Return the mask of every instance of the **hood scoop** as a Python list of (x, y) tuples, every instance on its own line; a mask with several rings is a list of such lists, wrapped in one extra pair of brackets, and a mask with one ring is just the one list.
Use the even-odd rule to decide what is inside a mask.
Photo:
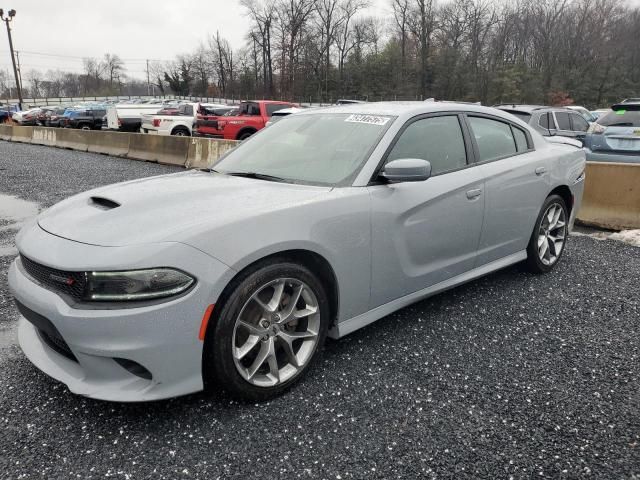
[(107, 198), (96, 196), (91, 196), (90, 199), (90, 204), (95, 207), (104, 210), (109, 210), (114, 209), (120, 206), (120, 204), (114, 201)]

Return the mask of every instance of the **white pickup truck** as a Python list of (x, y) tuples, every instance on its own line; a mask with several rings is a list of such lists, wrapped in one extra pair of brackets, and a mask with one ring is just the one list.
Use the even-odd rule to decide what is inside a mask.
[(179, 105), (177, 114), (169, 115), (153, 115), (155, 114), (142, 115), (142, 122), (140, 130), (143, 133), (163, 135), (188, 136), (192, 136), (192, 129), (197, 119), (198, 113), (203, 112), (207, 109), (224, 107), (224, 105), (212, 104), (187, 103)]
[(154, 114), (166, 106), (161, 103), (148, 103), (146, 104), (119, 104), (111, 106), (107, 108), (107, 127), (112, 130), (126, 131), (131, 132), (139, 132), (141, 124), (141, 117), (145, 114)]

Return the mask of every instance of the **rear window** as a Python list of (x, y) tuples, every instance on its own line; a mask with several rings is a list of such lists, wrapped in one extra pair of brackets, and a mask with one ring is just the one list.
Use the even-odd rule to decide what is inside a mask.
[(603, 126), (623, 126), (640, 127), (640, 110), (629, 110), (621, 109), (614, 111), (612, 110), (598, 118), (597, 123)]

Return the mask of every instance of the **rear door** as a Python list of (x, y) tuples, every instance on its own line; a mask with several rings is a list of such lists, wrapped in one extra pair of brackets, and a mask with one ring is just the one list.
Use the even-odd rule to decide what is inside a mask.
[(476, 267), (487, 264), (522, 251), (526, 248), (541, 206), (549, 190), (550, 181), (547, 160), (536, 153), (529, 133), (524, 129), (501, 118), (488, 115), (478, 115), (474, 113), (467, 117), (486, 191), (484, 222), (478, 250)]
[(455, 112), (417, 117), (409, 121), (398, 135), (388, 153), (385, 162), (403, 158), (415, 158), (427, 160), (432, 164), (432, 176), (427, 181), (371, 185), (369, 189), (372, 201), (372, 242), (373, 248), (371, 290), (371, 309), (461, 274), (474, 267), (483, 218), (484, 202), (482, 173), (473, 162), (473, 147), (462, 115)]

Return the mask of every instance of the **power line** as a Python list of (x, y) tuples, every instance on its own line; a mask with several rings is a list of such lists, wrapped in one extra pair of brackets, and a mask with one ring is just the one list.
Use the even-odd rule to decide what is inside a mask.
[[(79, 56), (58, 54), (20, 50), (21, 54), (26, 55), (42, 56), (49, 57), (62, 58), (73, 59), (82, 61), (88, 58), (97, 58), (99, 57), (83, 56)], [(131, 58), (124, 58), (120, 57), (120, 60), (127, 62), (136, 62), (145, 63), (148, 61), (155, 61), (159, 62), (166, 61), (168, 60), (155, 59)], [(9, 52), (6, 50), (0, 50), (0, 51), (5, 52)]]

